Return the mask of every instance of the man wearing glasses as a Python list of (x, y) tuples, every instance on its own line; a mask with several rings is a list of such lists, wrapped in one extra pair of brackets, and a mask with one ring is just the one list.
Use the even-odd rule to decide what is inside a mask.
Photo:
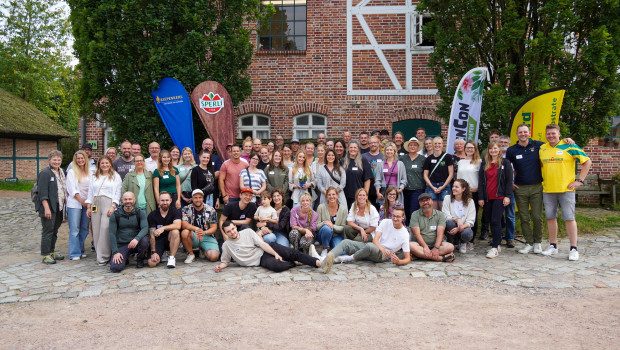
[[(324, 266), (324, 272), (328, 273), (335, 262), (345, 263), (360, 260), (370, 260), (374, 262), (381, 262), (389, 260), (398, 265), (407, 265), (411, 260), (410, 254), (409, 235), (407, 230), (403, 223), (405, 216), (405, 209), (401, 206), (395, 206), (392, 211), (392, 218), (381, 221), (376, 230), (373, 237), (372, 243), (360, 242), (346, 239), (337, 245), (326, 257), (322, 263)], [(396, 253), (402, 249), (403, 254), (403, 259), (399, 258)], [(340, 255), (345, 252), (349, 255)]]
[(152, 142), (151, 144), (150, 142), (148, 149), (150, 156), (149, 158), (145, 159), (146, 167), (147, 171), (154, 172), (155, 169), (157, 169), (160, 151), (161, 151), (160, 146), (157, 142)]
[(451, 243), (443, 242), (446, 222), (445, 216), (441, 211), (433, 209), (433, 203), (431, 195), (427, 193), (423, 193), (418, 198), (420, 209), (412, 213), (411, 220), (409, 225), (413, 235), (413, 240), (410, 244), (411, 253), (416, 257), (420, 259), (448, 262), (453, 262), (455, 258), (453, 253), (454, 247)]

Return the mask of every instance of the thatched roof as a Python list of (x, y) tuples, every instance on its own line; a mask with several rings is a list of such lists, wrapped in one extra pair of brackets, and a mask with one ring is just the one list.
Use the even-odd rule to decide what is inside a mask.
[(72, 137), (73, 135), (67, 131), (46, 115), (34, 106), (1, 88), (0, 89), (0, 136), (5, 137), (23, 137), (39, 139), (57, 139), (61, 138)]

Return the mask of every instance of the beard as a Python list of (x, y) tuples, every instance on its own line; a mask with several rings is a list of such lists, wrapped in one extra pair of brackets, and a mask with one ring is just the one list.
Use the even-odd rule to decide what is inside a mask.
[(162, 211), (166, 211), (170, 208), (170, 204), (160, 204), (160, 209), (164, 210)]

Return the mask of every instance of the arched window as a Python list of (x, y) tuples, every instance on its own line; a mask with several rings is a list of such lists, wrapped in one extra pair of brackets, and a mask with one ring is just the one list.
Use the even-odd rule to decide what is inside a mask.
[(314, 139), (321, 133), (325, 133), (327, 136), (327, 117), (323, 115), (312, 113), (305, 113), (294, 117), (294, 136), (299, 139), (305, 139), (310, 138)]
[(270, 139), (270, 117), (262, 114), (251, 113), (250, 114), (243, 115), (238, 118), (238, 139), (243, 139), (249, 136), (253, 138)]

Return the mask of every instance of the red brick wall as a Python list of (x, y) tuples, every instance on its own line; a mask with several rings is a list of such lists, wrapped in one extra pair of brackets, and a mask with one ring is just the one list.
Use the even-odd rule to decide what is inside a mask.
[[(21, 181), (32, 181), (36, 180), (37, 174), (37, 159), (17, 159), (15, 162), (15, 176)], [(32, 140), (16, 139), (15, 148), (16, 153), (14, 157), (37, 157), (37, 140)], [(39, 141), (39, 156), (38, 154), (39, 171), (48, 165), (47, 157), (50, 152), (58, 149), (58, 145), (57, 141)], [(4, 181), (5, 178), (13, 177), (13, 159), (2, 159), (0, 162), (0, 181)], [(0, 138), (0, 157), (13, 157), (13, 139), (5, 138)]]
[[(588, 174), (598, 174), (603, 179), (611, 179), (616, 173), (620, 172), (620, 148), (607, 146), (599, 146), (599, 139), (593, 137), (585, 147), (582, 147), (587, 155), (589, 156), (592, 162), (592, 166)], [(588, 196), (580, 195), (579, 198), (580, 203), (594, 204), (599, 203), (599, 196)]]
[(105, 151), (104, 146), (104, 130), (99, 126), (97, 121), (88, 121), (86, 124), (86, 140), (82, 140), (82, 122), (79, 123), (79, 148), (85, 142), (92, 140), (97, 140), (97, 149), (93, 149), (93, 156), (95, 159), (99, 159)]

